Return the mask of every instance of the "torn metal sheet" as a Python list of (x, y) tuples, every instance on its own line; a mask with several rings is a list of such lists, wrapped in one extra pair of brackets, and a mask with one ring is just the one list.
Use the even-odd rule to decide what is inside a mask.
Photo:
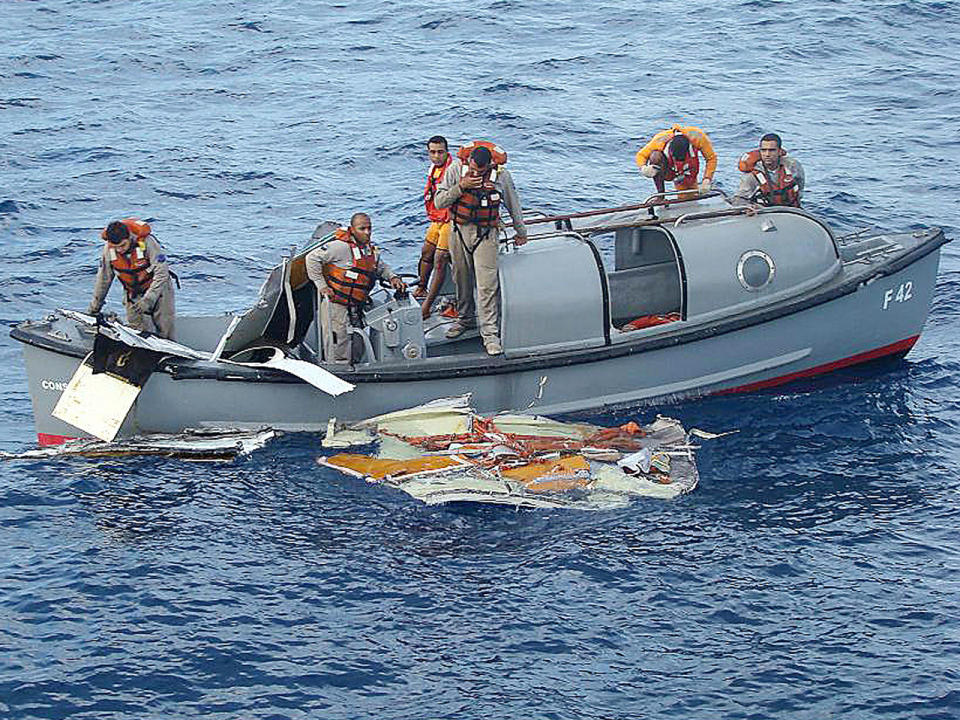
[(96, 373), (86, 359), (77, 369), (52, 412), (53, 416), (105, 442), (110, 442), (115, 438), (142, 388), (126, 380), (105, 372)]
[(98, 324), (97, 319), (93, 316), (78, 312), (64, 309), (57, 310), (65, 316), (91, 326), (97, 326), (99, 333), (105, 334), (112, 339), (132, 348), (136, 348), (165, 355), (196, 359), (206, 359), (207, 355), (182, 344), (150, 334), (143, 334), (117, 321), (111, 320), (103, 320)]
[(165, 354), (142, 344), (130, 344), (124, 340), (119, 340), (110, 331), (96, 332), (92, 351), (78, 367), (52, 412), (53, 416), (107, 443), (115, 438), (144, 386)]
[(376, 428), (379, 433), (387, 432), (405, 437), (455, 434), (471, 432), (473, 411), (469, 404), (470, 394), (460, 396), (437, 399), (416, 407), (374, 417), (355, 424), (355, 428)]
[(105, 442), (89, 439), (73, 440), (60, 445), (41, 448), (16, 454), (0, 452), (0, 459), (28, 459), (78, 456), (94, 458), (105, 457), (160, 456), (200, 462), (224, 462), (249, 454), (263, 447), (280, 434), (276, 430), (265, 428), (257, 431), (199, 430), (176, 435), (160, 434), (134, 437), (117, 443)]
[[(162, 355), (205, 360), (212, 359), (224, 363), (241, 365), (246, 367), (278, 369), (301, 379), (325, 393), (335, 396), (351, 391), (355, 386), (324, 369), (314, 364), (286, 357), (280, 348), (272, 346), (254, 347), (244, 350), (244, 355), (255, 356), (258, 352), (265, 359), (258, 361), (241, 362), (219, 358), (224, 346), (224, 337), (213, 354), (203, 353), (175, 342), (149, 334), (142, 334), (116, 321), (106, 320), (98, 324), (98, 332), (129, 347), (148, 351)], [(97, 326), (96, 318), (79, 312), (60, 309), (65, 316), (92, 326)], [(227, 330), (228, 334), (236, 324), (236, 319)]]
[(337, 422), (336, 418), (330, 418), (325, 435), (321, 443), (324, 448), (346, 448), (360, 446), (370, 444), (376, 440), (376, 434), (369, 429), (350, 430), (346, 429), (337, 431)]

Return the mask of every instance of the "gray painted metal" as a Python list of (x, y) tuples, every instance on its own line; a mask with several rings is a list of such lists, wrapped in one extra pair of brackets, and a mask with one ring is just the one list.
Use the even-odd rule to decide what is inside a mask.
[(394, 302), (386, 302), (373, 308), (364, 317), (369, 330), (370, 345), (373, 355), (368, 351), (364, 359), (369, 364), (379, 359), (385, 362), (415, 363), (426, 357), (426, 350), (422, 314), (420, 304), (410, 296)]
[(590, 347), (604, 344), (605, 317), (603, 307), (606, 279), (590, 245), (577, 235), (572, 233), (540, 239), (521, 251), (507, 251), (498, 256), (501, 285), (502, 344), (507, 351), (536, 348), (545, 351), (575, 347)]
[[(715, 317), (751, 307), (778, 302), (803, 293), (822, 284), (841, 271), (839, 256), (832, 234), (813, 218), (800, 212), (783, 211), (749, 216), (724, 217), (713, 220), (695, 220), (666, 228), (675, 237), (684, 260), (688, 285), (686, 310), (688, 319)], [(738, 278), (737, 267), (745, 254), (758, 251), (770, 258), (775, 269), (769, 282), (759, 289), (746, 289)]]

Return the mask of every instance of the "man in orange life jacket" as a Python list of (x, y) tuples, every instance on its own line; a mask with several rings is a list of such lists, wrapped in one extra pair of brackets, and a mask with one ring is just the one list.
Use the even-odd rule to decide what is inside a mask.
[(318, 289), (321, 327), (326, 362), (345, 363), (352, 362), (352, 335), (348, 326), (363, 327), (363, 307), (377, 278), (387, 280), (397, 290), (405, 290), (406, 286), (381, 259), (378, 249), (371, 243), (372, 225), (369, 215), (356, 212), (352, 217), (349, 228), (340, 228), (336, 233), (336, 239), (309, 252), (305, 257), (306, 273)]
[(738, 168), (741, 172), (740, 184), (734, 196), (734, 201), (738, 203), (753, 202), (766, 206), (779, 205), (799, 207), (805, 181), (802, 165), (783, 150), (780, 136), (774, 133), (768, 133), (761, 138), (759, 148), (743, 154), (738, 161)]
[(87, 312), (92, 315), (99, 314), (115, 275), (123, 286), (127, 324), (133, 328), (150, 332), (167, 339), (173, 339), (175, 320), (174, 291), (166, 256), (152, 233), (149, 225), (134, 218), (111, 222), (100, 235), (105, 242), (101, 255), (93, 296)]
[[(476, 324), (477, 303), (479, 307), (480, 334), (488, 355), (502, 354), (499, 329), (498, 233), (501, 226), (499, 207), (504, 203), (512, 219), (516, 246), (524, 245), (527, 233), (522, 217), (522, 208), (510, 173), (500, 166), (506, 162), (506, 152), (491, 143), (474, 142), (460, 150), (473, 146), (464, 160), (458, 154), (446, 171), (434, 198), (436, 208), (451, 208), (454, 229), (449, 242), (457, 295), (458, 321), (447, 330), (446, 338), (455, 338)], [(474, 299), (475, 286), (478, 303)]]
[[(699, 189), (700, 193), (708, 192), (712, 187), (713, 179), (717, 166), (717, 158), (708, 135), (700, 128), (675, 124), (670, 129), (659, 132), (642, 148), (637, 152), (635, 160), (642, 174), (654, 181), (658, 193), (665, 193), (665, 180), (672, 180), (676, 190)], [(698, 153), (703, 156), (706, 163), (702, 182), (698, 184), (699, 164)], [(680, 196), (684, 200), (696, 197), (695, 193), (687, 193)]]
[(449, 241), (451, 233), (450, 213), (449, 209), (438, 209), (434, 203), (436, 191), (445, 171), (452, 161), (447, 141), (444, 137), (438, 135), (430, 138), (427, 143), (428, 154), (431, 162), (424, 191), (424, 199), (426, 214), (430, 224), (427, 230), (418, 266), (419, 282), (413, 296), (422, 299), (422, 315), (425, 320), (430, 316), (433, 304), (445, 279), (447, 265), (450, 259), (449, 248)]

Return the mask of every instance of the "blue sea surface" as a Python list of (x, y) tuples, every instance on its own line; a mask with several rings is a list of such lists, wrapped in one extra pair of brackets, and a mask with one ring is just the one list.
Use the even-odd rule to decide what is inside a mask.
[[(624, 509), (591, 512), (437, 508), (315, 466), (319, 438), (292, 434), (231, 465), (206, 465), (156, 458), (0, 461), (0, 717), (13, 719), (608, 718), (960, 718), (960, 334), (960, 246), (946, 245), (928, 327), (907, 359), (772, 391), (635, 408), (592, 418), (607, 424), (665, 413), (691, 426), (739, 433), (703, 444), (698, 490), (674, 501), (641, 500)], [(0, 6), (0, 314), (3, 326), (89, 303), (102, 225), (121, 215), (149, 219), (182, 278), (178, 309), (191, 314), (249, 307), (268, 267), (319, 223), (367, 210), (388, 263), (413, 270), (424, 228), (421, 199), (428, 137), (493, 138), (505, 147), (524, 206), (548, 211), (579, 210), (637, 201), (653, 190), (637, 172), (632, 155), (653, 133), (677, 120), (707, 129), (720, 156), (719, 183), (734, 190), (737, 156), (775, 130), (807, 170), (806, 206), (842, 233), (870, 225), (887, 231), (939, 226), (956, 239), (960, 225), (960, 3), (923, 0), (540, 1), (506, 0), (304, 2), (5, 0)], [(0, 451), (33, 448), (35, 435), (20, 348), (5, 332), (0, 339)]]

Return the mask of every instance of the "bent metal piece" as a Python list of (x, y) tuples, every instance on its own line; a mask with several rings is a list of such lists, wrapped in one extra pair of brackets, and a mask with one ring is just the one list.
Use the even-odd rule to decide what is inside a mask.
[(158, 456), (196, 462), (228, 462), (260, 449), (280, 434), (269, 427), (264, 429), (243, 431), (209, 429), (177, 434), (157, 434), (138, 436), (116, 442), (102, 442), (90, 439), (76, 439), (63, 444), (15, 453), (0, 452), (0, 460), (31, 459), (71, 457), (102, 458), (116, 458)]
[[(301, 379), (318, 389), (332, 396), (337, 396), (354, 389), (354, 385), (345, 381), (328, 371), (313, 364), (286, 357), (278, 348), (272, 347), (262, 348), (256, 347), (249, 350), (273, 350), (273, 354), (265, 362), (237, 362), (218, 357), (212, 358), (219, 362), (255, 368), (262, 367), (281, 370)], [(199, 359), (207, 359), (207, 355), (175, 342), (154, 336), (143, 336), (118, 322), (108, 321), (101, 326), (119, 342), (127, 346), (180, 357)], [(65, 316), (79, 320), (88, 325), (95, 325), (95, 320), (91, 316), (68, 310), (60, 310)]]
[(280, 349), (272, 346), (250, 348), (247, 352), (267, 351), (271, 353), (267, 360), (259, 362), (239, 362), (220, 358), (219, 362), (255, 368), (260, 367), (269, 368), (283, 371), (301, 379), (318, 389), (332, 396), (337, 396), (353, 390), (355, 386), (324, 369), (314, 364), (291, 358), (285, 356)]
[(91, 364), (93, 352), (79, 366), (63, 392), (51, 415), (105, 442), (110, 442), (114, 440), (140, 392), (143, 387), (105, 372), (94, 373)]

